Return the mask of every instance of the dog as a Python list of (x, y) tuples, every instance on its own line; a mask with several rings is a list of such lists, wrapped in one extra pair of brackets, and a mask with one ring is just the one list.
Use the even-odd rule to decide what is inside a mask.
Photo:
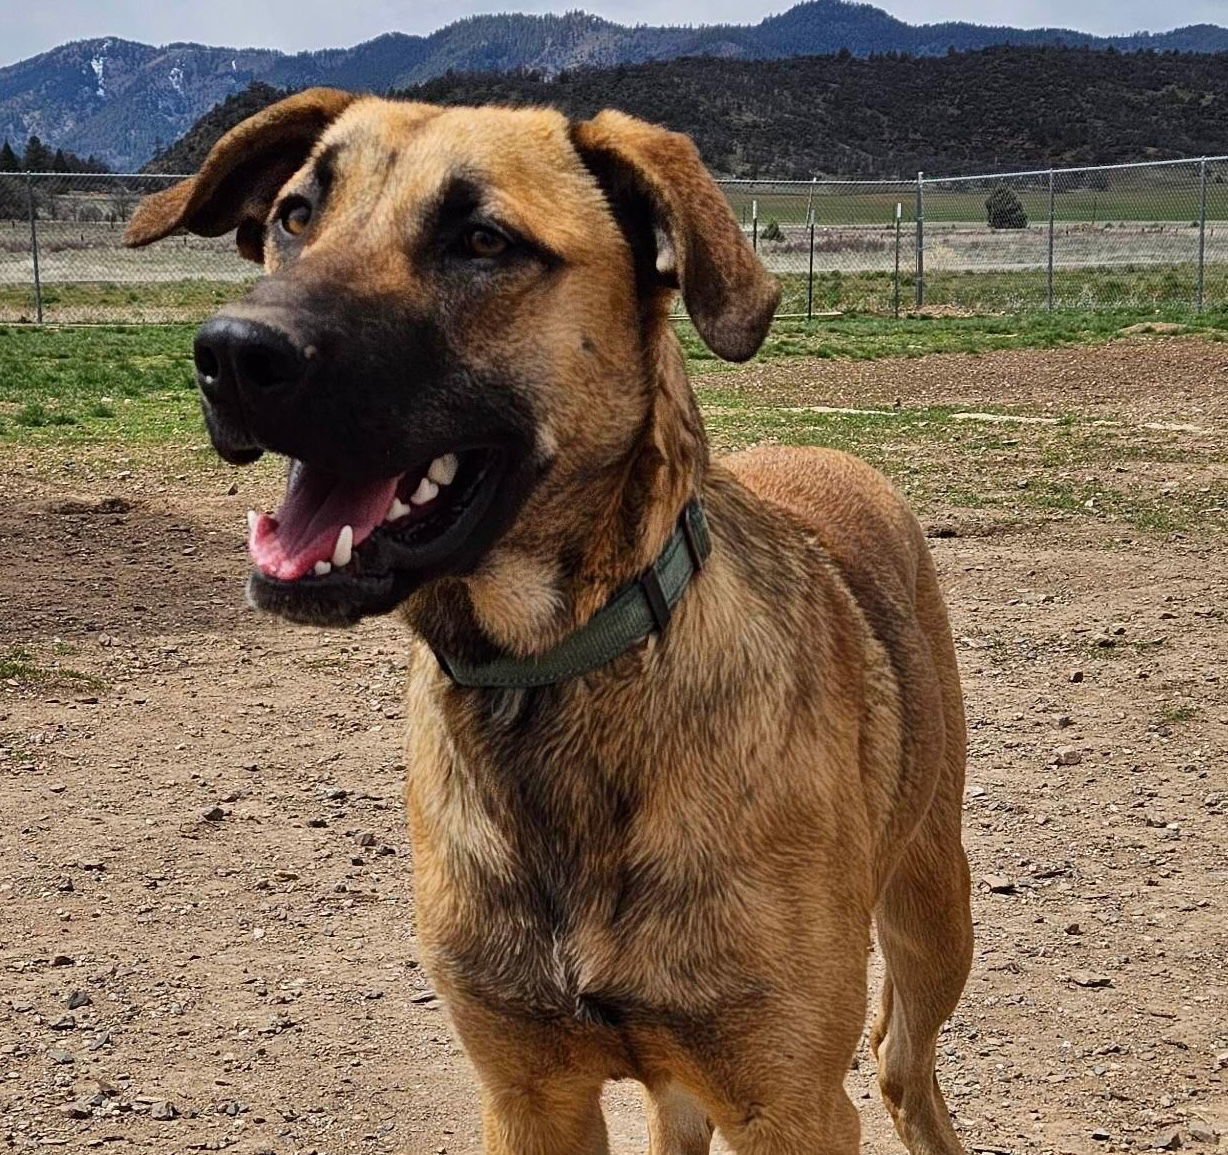
[(872, 922), (885, 960), (885, 985), (870, 1036), (883, 1097), (912, 1155), (955, 1155), (962, 1150), (934, 1075), (936, 1037), (963, 990), (972, 952), (968, 870), (960, 835), (966, 728), (948, 619), (922, 530), (888, 480), (852, 457), (821, 449), (763, 448), (712, 461), (668, 311), (677, 290), (702, 341), (726, 360), (749, 359), (765, 338), (779, 296), (689, 139), (610, 110), (579, 123), (549, 109), (447, 108), (311, 89), (272, 105), (223, 136), (194, 177), (143, 199), (125, 234), (138, 247), (183, 228), (209, 237), (227, 233), (268, 275), (199, 329), (193, 349), (206, 426), (220, 456), (239, 465), (270, 451), (291, 459), (287, 493), (276, 514), (252, 514), (250, 601), (293, 621), (337, 626), (395, 610), (415, 637), (408, 689), (407, 792), (419, 929), (426, 963), (480, 1081), (484, 1144), (490, 1155), (595, 1155), (608, 1149), (599, 1095), (609, 1079), (643, 1084), (652, 1155), (702, 1155), (717, 1129), (738, 1155), (857, 1155), (860, 1120), (842, 1086), (864, 1028)]

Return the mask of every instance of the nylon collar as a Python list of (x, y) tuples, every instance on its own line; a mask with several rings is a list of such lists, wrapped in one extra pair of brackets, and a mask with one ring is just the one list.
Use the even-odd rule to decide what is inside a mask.
[(472, 663), (434, 651), (442, 669), (456, 684), (466, 687), (524, 689), (555, 684), (601, 667), (652, 633), (664, 631), (677, 604), (693, 576), (701, 570), (711, 550), (707, 521), (697, 497), (687, 504), (669, 541), (651, 568), (624, 586), (586, 624), (545, 653), (524, 659), (504, 657), (485, 662)]

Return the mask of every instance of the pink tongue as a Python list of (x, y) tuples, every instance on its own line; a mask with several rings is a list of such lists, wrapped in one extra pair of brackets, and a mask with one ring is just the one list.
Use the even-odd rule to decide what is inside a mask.
[(345, 525), (352, 526), (354, 547), (365, 540), (382, 521), (395, 494), (400, 477), (366, 483), (347, 481), (296, 461), (292, 466), (285, 499), (274, 516), (260, 515), (249, 533), (249, 551), (257, 567), (266, 575), (284, 580), (295, 580), (312, 571), (317, 562), (331, 561), (339, 534)]

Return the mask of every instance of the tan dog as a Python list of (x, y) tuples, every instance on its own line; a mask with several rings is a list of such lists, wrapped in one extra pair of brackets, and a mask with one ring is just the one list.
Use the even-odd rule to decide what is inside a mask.
[[(646, 1086), (652, 1155), (701, 1155), (717, 1127), (740, 1155), (856, 1155), (859, 1119), (842, 1086), (864, 1024), (870, 923), (875, 920), (888, 974), (872, 1039), (884, 1098), (912, 1155), (954, 1155), (961, 1150), (934, 1076), (936, 1034), (961, 994), (970, 962), (969, 877), (959, 837), (965, 732), (955, 658), (934, 569), (919, 527), (887, 480), (835, 451), (767, 448), (712, 462), (667, 309), (678, 286), (700, 336), (722, 357), (745, 360), (762, 342), (778, 296), (688, 139), (611, 112), (577, 124), (550, 110), (447, 109), (311, 90), (275, 105), (227, 134), (194, 178), (142, 202), (127, 239), (143, 245), (181, 227), (212, 236), (237, 228), (238, 247), (271, 275), (200, 331), (195, 352), (207, 423), (219, 452), (238, 463), (272, 450), (293, 459), (288, 494), (276, 515), (253, 516), (251, 600), (295, 620), (338, 623), (398, 607), (420, 642), (409, 685), (408, 794), (421, 937), (433, 976), (481, 1080), (486, 1150), (499, 1155), (594, 1155), (608, 1148), (598, 1097), (606, 1080), (632, 1078)], [(683, 540), (671, 564), (686, 577), (671, 614), (645, 591), (657, 628), (595, 664), (582, 662), (542, 685), (464, 686), (457, 669), (541, 669), (617, 610), (607, 606)], [(712, 546), (706, 553), (679, 513), (701, 498)]]

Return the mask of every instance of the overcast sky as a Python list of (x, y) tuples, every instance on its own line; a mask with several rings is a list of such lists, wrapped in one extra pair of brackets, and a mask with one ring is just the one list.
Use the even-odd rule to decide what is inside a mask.
[[(675, 23), (750, 22), (790, 7), (789, 0), (619, 0), (502, 0), (448, 0), (171, 0), (0, 0), (0, 65), (11, 63), (71, 40), (111, 35), (151, 43), (193, 41), (216, 45), (276, 48), (287, 51), (351, 45), (392, 30), (427, 33), (463, 15), (500, 10), (539, 12), (582, 8), (621, 22)], [(1147, 30), (1162, 31), (1193, 23), (1228, 23), (1228, 0), (995, 0), (884, 0), (878, 5), (913, 24), (955, 19), (1022, 26), (1065, 26), (1105, 34)]]

